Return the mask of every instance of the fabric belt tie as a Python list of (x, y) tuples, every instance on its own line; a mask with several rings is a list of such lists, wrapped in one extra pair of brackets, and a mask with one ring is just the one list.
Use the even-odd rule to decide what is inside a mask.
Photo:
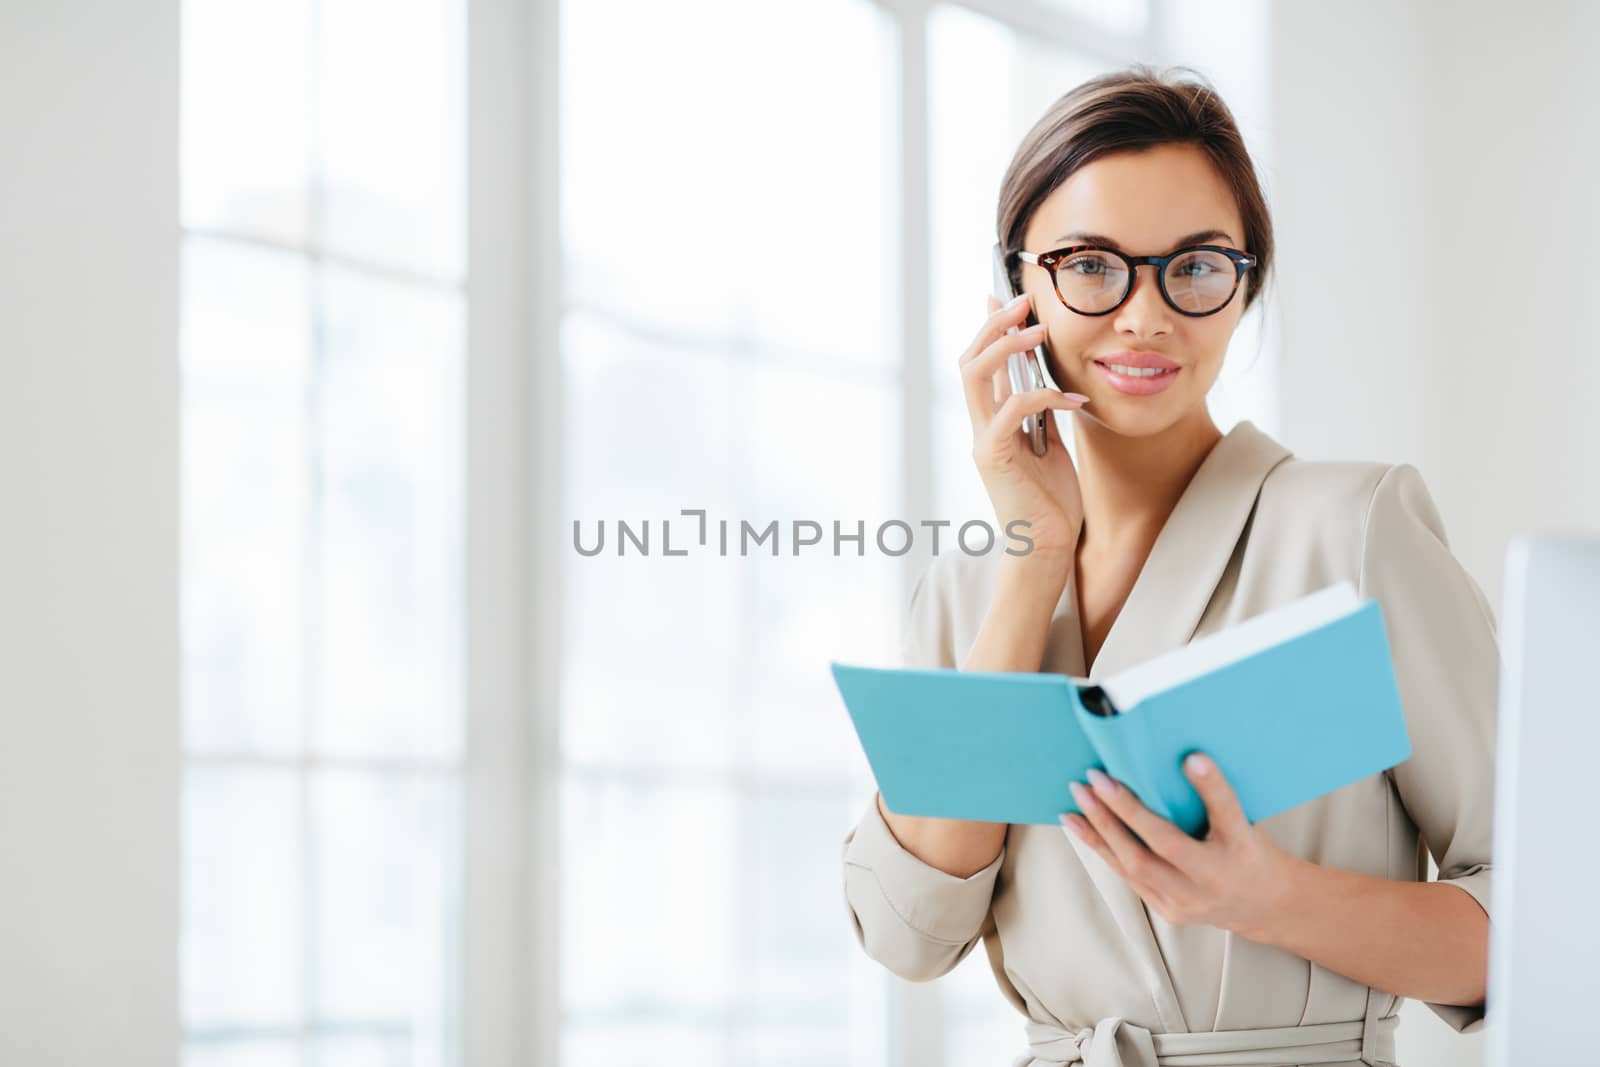
[(1243, 1067), (1338, 1063), (1389, 1064), (1394, 1060), (1394, 1033), (1399, 1016), (1342, 1022), (1271, 1028), (1157, 1034), (1117, 1016), (1074, 1032), (1031, 1020), (1026, 1024), (1030, 1051), (1015, 1067), (1058, 1067), (1077, 1063), (1087, 1067)]

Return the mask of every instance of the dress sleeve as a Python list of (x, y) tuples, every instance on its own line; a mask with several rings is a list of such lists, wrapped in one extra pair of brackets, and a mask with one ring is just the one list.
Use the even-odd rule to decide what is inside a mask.
[[(1440, 515), (1418, 471), (1408, 463), (1391, 466), (1378, 481), (1367, 516), (1360, 573), (1360, 595), (1377, 599), (1381, 605), (1412, 748), (1412, 757), (1392, 770), (1397, 794), (1439, 868), (1438, 882), (1456, 886), (1473, 897), (1490, 917), (1491, 839), (1499, 656), (1494, 616), (1485, 595), (1450, 550)], [(1481, 1030), (1485, 1008), (1428, 1003), (1433, 1012), (1460, 1033)]]
[[(881, 816), (875, 795), (862, 817), (845, 838), (843, 852), (844, 891), (855, 934), (868, 955), (902, 978), (923, 982), (947, 973), (971, 951), (984, 932), (997, 875), (1005, 849), (986, 868), (962, 879), (924, 863), (901, 846)], [(913, 584), (901, 645), (903, 667), (955, 667), (947, 605), (941, 590), (942, 557), (936, 557)]]

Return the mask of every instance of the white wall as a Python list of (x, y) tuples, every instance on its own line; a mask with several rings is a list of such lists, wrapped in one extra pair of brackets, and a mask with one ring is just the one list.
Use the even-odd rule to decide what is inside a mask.
[(1582, 2), (1513, 5), (1432, 1), (1426, 52), (1429, 194), (1425, 218), (1430, 281), (1424, 306), (1427, 364), (1425, 471), (1447, 522), (1453, 546), (1499, 607), (1504, 551), (1513, 533), (1530, 527), (1600, 531), (1600, 335), (1595, 317), (1600, 301), (1600, 201), (1595, 175), (1600, 166), (1600, 86), (1592, 75), (1600, 38), (1600, 5)]
[[(1453, 549), (1499, 610), (1505, 550), (1513, 533), (1534, 528), (1600, 529), (1600, 436), (1590, 428), (1600, 388), (1600, 341), (1591, 322), (1600, 270), (1585, 247), (1600, 248), (1600, 210), (1592, 183), (1600, 152), (1595, 120), (1600, 93), (1588, 73), (1600, 38), (1600, 5), (1573, 3), (1531, 6), (1434, 0), (1401, 4), (1362, 0), (1348, 4), (1271, 4), (1273, 139), (1283, 321), (1280, 407), (1284, 442), (1306, 457), (1375, 459), (1416, 464), (1439, 505)], [(1469, 1067), (1482, 1061), (1481, 1035), (1459, 1037), (1414, 1002), (1404, 1010), (1398, 1052), (1403, 1067)], [(1379, 247), (1393, 266), (1388, 282), (1379, 285), (1367, 265)]]
[[(1414, 463), (1426, 475), (1420, 391), (1426, 377), (1417, 351), (1424, 338), (1421, 294), (1416, 288), (1424, 239), (1420, 217), (1425, 195), (1421, 58), (1426, 36), (1419, 6), (1359, 0), (1346, 4), (1270, 4), (1274, 203), (1282, 334), (1279, 373), (1282, 440), (1303, 457), (1366, 459)], [(1375, 285), (1369, 267), (1375, 246), (1381, 246), (1396, 267), (1387, 284)]]
[(0, 850), (0, 1064), (167, 1067), (177, 1061), (177, 461), (176, 214), (178, 29), (176, 0), (5, 0), (0, 9)]
[[(1440, 506), (1452, 545), (1498, 608), (1505, 548), (1514, 532), (1541, 527), (1600, 530), (1600, 435), (1588, 430), (1600, 388), (1600, 342), (1586, 314), (1600, 285), (1600, 261), (1585, 251), (1600, 238), (1600, 204), (1592, 189), (1600, 158), (1600, 88), (1584, 72), (1600, 40), (1600, 7), (1576, 2), (1523, 7), (1430, 0), (1401, 5), (1363, 0), (1352, 4), (1271, 4), (1276, 201), (1284, 336), (1281, 404), (1284, 441), (1303, 455), (1404, 461), (1418, 465)], [(1378, 286), (1363, 269), (1376, 246), (1395, 264), (1391, 283)]]

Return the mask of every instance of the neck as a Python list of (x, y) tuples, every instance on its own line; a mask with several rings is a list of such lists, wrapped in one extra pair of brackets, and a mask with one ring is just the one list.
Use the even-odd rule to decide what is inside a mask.
[(1153, 542), (1188, 483), (1222, 435), (1205, 407), (1153, 436), (1125, 437), (1088, 418), (1073, 417), (1077, 469), (1084, 508), (1084, 529), (1079, 551), (1092, 547), (1096, 550)]

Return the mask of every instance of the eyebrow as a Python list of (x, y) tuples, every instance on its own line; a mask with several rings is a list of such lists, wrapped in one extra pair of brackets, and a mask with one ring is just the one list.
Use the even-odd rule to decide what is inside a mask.
[[(1058, 246), (1075, 242), (1085, 243), (1103, 246), (1119, 251), (1124, 251), (1118, 243), (1108, 236), (1081, 231), (1074, 231), (1054, 239)], [(1232, 242), (1231, 236), (1223, 231), (1213, 229), (1198, 232), (1181, 237), (1172, 246), (1178, 248), (1211, 241), (1216, 238), (1222, 238)]]

